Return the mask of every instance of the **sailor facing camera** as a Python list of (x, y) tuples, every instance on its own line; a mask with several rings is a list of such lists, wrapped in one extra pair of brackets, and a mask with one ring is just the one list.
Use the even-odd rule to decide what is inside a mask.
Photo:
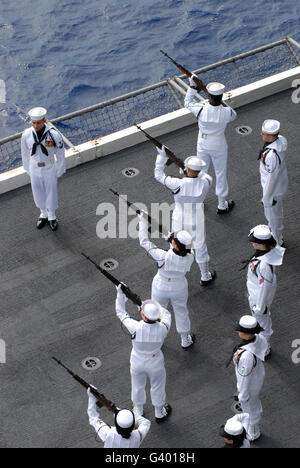
[(247, 437), (247, 432), (249, 424), (249, 415), (246, 413), (240, 413), (227, 420), (226, 424), (221, 426), (220, 431), (220, 436), (224, 438), (225, 444), (223, 448), (250, 448), (250, 443)]
[(226, 200), (229, 190), (227, 179), (227, 170), (228, 148), (226, 139), (224, 133), (227, 124), (235, 120), (237, 116), (236, 112), (227, 105), (222, 106), (222, 100), (225, 87), (223, 84), (215, 82), (210, 83), (206, 86), (209, 97), (209, 102), (200, 102), (195, 100), (195, 96), (197, 92), (197, 86), (192, 76), (189, 80), (190, 85), (185, 98), (185, 107), (197, 117), (199, 130), (197, 146), (197, 156), (207, 163), (203, 171), (208, 172), (211, 160), (213, 164), (216, 178), (216, 194), (218, 198), (218, 204), (217, 213), (220, 215), (228, 213), (234, 206), (233, 200)]
[(140, 244), (157, 263), (158, 270), (152, 282), (152, 299), (154, 299), (166, 310), (170, 301), (174, 311), (177, 332), (181, 335), (181, 348), (186, 349), (193, 345), (194, 341), (194, 337), (191, 333), (191, 324), (187, 307), (188, 295), (188, 283), (185, 275), (190, 269), (194, 260), (194, 256), (191, 250), (192, 236), (186, 231), (180, 231), (175, 235), (172, 234), (168, 240), (171, 245), (168, 251), (159, 248), (148, 239), (148, 223), (141, 213), (139, 216), (139, 238)]
[(241, 412), (249, 414), (249, 424), (247, 433), (248, 439), (252, 442), (258, 439), (261, 435), (259, 425), (262, 413), (262, 407), (259, 395), (262, 388), (265, 376), (265, 371), (263, 363), (268, 344), (264, 336), (260, 333), (262, 330), (255, 317), (249, 315), (245, 315), (240, 319), (236, 328), (241, 342), (233, 349), (233, 362), (235, 366), (235, 370), (237, 381), (238, 400), (241, 407)]
[(106, 423), (101, 419), (97, 410), (96, 405), (99, 407), (99, 403), (88, 389), (87, 393), (89, 398), (87, 411), (90, 425), (93, 426), (98, 436), (104, 443), (104, 448), (139, 448), (148, 433), (151, 424), (150, 421), (143, 417), (135, 414), (131, 411), (126, 409), (119, 410), (115, 415), (115, 427), (112, 427)]
[(163, 145), (162, 150), (158, 150), (154, 175), (156, 180), (171, 190), (174, 196), (175, 208), (172, 214), (172, 232), (177, 232), (184, 230), (190, 233), (193, 241), (192, 246), (195, 252), (195, 258), (201, 273), (201, 278), (200, 285), (207, 286), (215, 279), (216, 275), (215, 271), (210, 271), (209, 266), (209, 256), (206, 242), (205, 221), (203, 204), (212, 182), (212, 178), (207, 174), (202, 172), (206, 163), (196, 156), (190, 156), (184, 160), (186, 177), (182, 178), (172, 177), (165, 174), (165, 167), (168, 159)]
[(286, 165), (286, 153), (288, 145), (285, 137), (279, 134), (280, 128), (280, 122), (276, 120), (266, 120), (263, 122), (261, 135), (264, 142), (263, 148), (259, 155), (260, 165), (260, 178), (263, 191), (262, 203), (263, 202), (265, 216), (268, 222), (269, 227), (273, 233), (276, 240), (279, 245), (283, 245), (283, 199), (288, 187), (288, 177)]
[(65, 153), (62, 139), (58, 132), (51, 125), (47, 123), (46, 118), (47, 110), (41, 107), (30, 109), (28, 113), (31, 119), (32, 127), (25, 130), (22, 135), (21, 142), (21, 147), (22, 159), (24, 170), (30, 175), (33, 196), (35, 204), (40, 210), (40, 215), (37, 222), (37, 228), (41, 229), (49, 222), (50, 227), (54, 232), (57, 228), (58, 224), (55, 213), (58, 207), (57, 179), (65, 173)]
[(247, 284), (249, 303), (252, 315), (256, 318), (258, 322), (263, 329), (262, 334), (267, 340), (269, 346), (267, 351), (266, 356), (270, 353), (270, 339), (273, 332), (272, 328), (271, 307), (277, 288), (277, 280), (275, 270), (276, 266), (282, 265), (285, 249), (276, 244), (276, 242), (269, 227), (265, 225), (258, 225), (250, 231), (248, 238), (255, 250), (254, 254), (248, 263)]
[(161, 348), (168, 333), (171, 325), (171, 315), (166, 309), (162, 308), (158, 302), (154, 300), (149, 300), (143, 301), (140, 313), (142, 320), (138, 321), (130, 317), (125, 308), (127, 297), (123, 292), (120, 284), (117, 288), (116, 309), (117, 316), (130, 333), (132, 340), (132, 349), (130, 362), (131, 382), (131, 396), (133, 404), (133, 411), (135, 415), (143, 415), (143, 407), (146, 402), (146, 390), (147, 378), (150, 382), (150, 392), (152, 403), (155, 409), (155, 414), (156, 422), (160, 423), (166, 420), (170, 414), (172, 409), (170, 405), (166, 404), (166, 395), (165, 391), (166, 381), (166, 374), (164, 362), (164, 358)]

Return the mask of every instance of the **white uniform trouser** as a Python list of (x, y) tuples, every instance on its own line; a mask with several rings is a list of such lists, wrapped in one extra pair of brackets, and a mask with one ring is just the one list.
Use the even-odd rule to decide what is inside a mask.
[(266, 313), (264, 310), (260, 313), (254, 312), (252, 308), (256, 305), (255, 298), (254, 299), (249, 296), (248, 301), (249, 299), (249, 304), (251, 312), (251, 313), (256, 319), (260, 326), (265, 330), (260, 333), (267, 339), (268, 343), (270, 343), (270, 339), (273, 333), (272, 324), (272, 320), (270, 311), (268, 306)]
[(280, 244), (282, 241), (282, 233), (284, 228), (283, 217), (283, 197), (277, 197), (274, 199), (278, 202), (274, 206), (270, 207), (264, 207), (264, 213), (266, 218), (268, 222), (268, 225), (272, 232), (274, 236), (276, 241)]
[(211, 161), (212, 161), (214, 168), (216, 179), (216, 192), (217, 197), (224, 199), (228, 196), (229, 190), (227, 179), (227, 169), (228, 149), (226, 148), (220, 150), (202, 149), (197, 148), (197, 156), (201, 158), (207, 165), (203, 168), (203, 172), (208, 173)]
[[(253, 388), (249, 391), (250, 396), (248, 401), (240, 401), (243, 413), (248, 413), (250, 418), (249, 423), (251, 425), (258, 424), (261, 420), (263, 409), (262, 411), (262, 406), (260, 398), (260, 392), (262, 388), (264, 380), (264, 374), (263, 374), (257, 378), (255, 382), (255, 388), (251, 387)], [(239, 386), (237, 386), (237, 390), (239, 391)]]
[(188, 295), (188, 283), (186, 278), (182, 278), (179, 280), (173, 280), (169, 281), (160, 279), (155, 277), (152, 283), (152, 298), (158, 301), (161, 306), (167, 309), (170, 300), (174, 313), (177, 333), (189, 333), (190, 331), (191, 325), (189, 317), (189, 312), (187, 307)]
[(157, 407), (164, 406), (166, 398), (165, 388), (166, 382), (166, 374), (164, 362), (164, 357), (161, 350), (154, 355), (136, 354), (134, 349), (131, 354), (130, 364), (131, 380), (131, 397), (134, 405), (144, 405), (146, 402), (146, 388), (147, 378), (149, 378), (150, 384), (150, 392), (152, 404)]
[(50, 211), (55, 211), (58, 207), (57, 179), (55, 166), (52, 168), (46, 168), (36, 172), (33, 170), (30, 172), (31, 184), (34, 201), (36, 206), (42, 210), (46, 209)]

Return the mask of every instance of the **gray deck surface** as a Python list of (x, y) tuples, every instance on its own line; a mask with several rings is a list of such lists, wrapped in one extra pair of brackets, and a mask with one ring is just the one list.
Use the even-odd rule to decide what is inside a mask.
[[(1, 237), (0, 242), (0, 270), (1, 338), (6, 342), (7, 364), (0, 364), (0, 447), (102, 447), (103, 443), (96, 443), (94, 430), (88, 424), (86, 391), (51, 359), (53, 355), (98, 388), (121, 408), (131, 406), (129, 358), (131, 347), (130, 338), (123, 333), (114, 311), (115, 287), (79, 254), (82, 250), (98, 261), (111, 257), (119, 261), (119, 268), (112, 272), (144, 299), (149, 298), (156, 267), (135, 239), (99, 239), (96, 234), (96, 208), (100, 202), (118, 202), (108, 190), (111, 186), (134, 202), (172, 202), (172, 194), (152, 178), (156, 152), (150, 141), (71, 170), (59, 182), (59, 230), (53, 234), (47, 226), (41, 232), (34, 228), (38, 212), (33, 203), (30, 185), (0, 196)], [(292, 362), (292, 342), (300, 337), (299, 300), (299, 267), (300, 245), (299, 218), (299, 186), (300, 158), (299, 107), (291, 101), (291, 90), (238, 109), (238, 120), (228, 127), (227, 136), (230, 152), (229, 169), (230, 196), (237, 202), (234, 211), (225, 217), (217, 217), (214, 187), (209, 193), (206, 205), (207, 238), (212, 267), (217, 270), (217, 281), (206, 289), (199, 287), (199, 269), (195, 263), (189, 275), (189, 304), (192, 327), (197, 337), (196, 345), (188, 351), (182, 351), (174, 322), (164, 346), (167, 375), (167, 400), (173, 407), (173, 413), (167, 423), (156, 425), (149, 395), (145, 410), (153, 425), (142, 447), (161, 448), (200, 448), (221, 447), (223, 442), (218, 434), (219, 428), (231, 415), (232, 394), (236, 391), (233, 365), (226, 369), (225, 365), (237, 340), (233, 322), (249, 312), (246, 294), (246, 270), (240, 271), (242, 260), (249, 258), (253, 249), (246, 239), (250, 228), (265, 221), (262, 208), (257, 155), (262, 146), (260, 134), (261, 123), (266, 118), (277, 118), (283, 123), (281, 132), (289, 140), (288, 163), (290, 186), (285, 201), (285, 240), (287, 248), (283, 266), (278, 271), (278, 288), (272, 311), (274, 333), (272, 341), (273, 354), (265, 365), (266, 377), (262, 395), (264, 413), (261, 425), (263, 437), (251, 447), (300, 447), (300, 365)], [(159, 138), (181, 158), (196, 153), (197, 124)], [(80, 365), (86, 356), (97, 356), (103, 363), (98, 371), (87, 372)], [(142, 172), (130, 180), (120, 173), (126, 167), (136, 167)], [(239, 124), (252, 126), (253, 132), (247, 136), (239, 136), (234, 129)], [(112, 422), (112, 415), (105, 408), (100, 412), (107, 422)], [(136, 314), (136, 308), (128, 302), (128, 310)], [(178, 175), (173, 166), (167, 172)]]

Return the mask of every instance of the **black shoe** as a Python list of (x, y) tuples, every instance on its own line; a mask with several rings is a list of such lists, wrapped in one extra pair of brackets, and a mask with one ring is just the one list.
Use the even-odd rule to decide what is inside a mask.
[(54, 220), (49, 221), (49, 224), (52, 231), (56, 231), (58, 227), (58, 223), (56, 219)]
[(167, 414), (161, 418), (156, 417), (156, 419), (155, 417), (157, 423), (160, 423), (166, 420), (170, 415), (172, 411), (172, 407), (168, 404), (165, 404), (164, 407), (166, 411)]
[(202, 286), (206, 286), (210, 284), (215, 280), (216, 276), (216, 271), (214, 270), (212, 271), (211, 272), (211, 279), (209, 280), (200, 280), (200, 285)]
[(191, 338), (192, 338), (192, 342), (187, 346), (182, 346), (181, 345), (182, 349), (186, 350), (190, 348), (190, 347), (194, 345), (196, 338), (195, 339), (195, 334), (190, 334)]
[(235, 206), (235, 202), (232, 200), (228, 200), (228, 205), (226, 209), (219, 209), (218, 207), (217, 212), (217, 214), (220, 215), (229, 213), (234, 207)]
[(39, 218), (38, 219), (36, 225), (37, 229), (41, 229), (48, 223), (48, 219), (47, 218), (43, 218), (41, 217)]

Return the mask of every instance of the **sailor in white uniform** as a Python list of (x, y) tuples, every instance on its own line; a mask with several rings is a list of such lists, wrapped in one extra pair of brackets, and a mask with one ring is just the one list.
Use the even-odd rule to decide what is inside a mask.
[(117, 316), (130, 333), (132, 338), (132, 349), (130, 362), (131, 382), (131, 396), (133, 404), (133, 410), (135, 415), (143, 415), (143, 407), (146, 401), (146, 385), (148, 377), (150, 382), (150, 392), (152, 403), (155, 409), (155, 418), (158, 423), (165, 421), (171, 412), (171, 406), (166, 403), (166, 395), (165, 391), (166, 379), (166, 374), (164, 362), (164, 358), (161, 348), (168, 333), (171, 325), (171, 314), (166, 309), (162, 308), (158, 302), (150, 299), (143, 302), (140, 312), (142, 320), (138, 321), (130, 317), (125, 308), (127, 297), (123, 292), (120, 285), (117, 289), (116, 308), (116, 312)]
[(58, 225), (55, 213), (58, 207), (57, 180), (66, 172), (65, 163), (65, 153), (62, 139), (58, 132), (46, 121), (47, 110), (41, 107), (30, 109), (28, 113), (31, 119), (32, 127), (25, 130), (22, 135), (21, 142), (21, 150), (23, 166), (25, 170), (30, 176), (33, 196), (35, 204), (40, 210), (40, 215), (37, 222), (37, 228), (40, 229), (46, 225), (48, 221), (51, 229), (55, 231)]
[(167, 159), (164, 146), (158, 153), (154, 174), (156, 180), (171, 190), (174, 196), (175, 208), (172, 214), (172, 232), (178, 232), (183, 229), (191, 234), (193, 241), (192, 245), (195, 252), (195, 259), (199, 267), (201, 274), (201, 279), (200, 283), (203, 287), (209, 284), (215, 279), (216, 272), (209, 269), (209, 264), (210, 258), (207, 247), (206, 239), (204, 209), (203, 204), (212, 182), (212, 178), (207, 174), (202, 171), (206, 163), (196, 156), (191, 156), (185, 159), (185, 167), (186, 177), (182, 178), (167, 176), (165, 172), (165, 168)]
[(238, 399), (243, 413), (249, 414), (249, 424), (247, 432), (248, 439), (252, 442), (258, 439), (261, 435), (259, 425), (262, 414), (262, 407), (260, 399), (260, 394), (264, 381), (265, 375), (264, 362), (265, 354), (268, 348), (268, 344), (265, 338), (260, 332), (262, 330), (255, 317), (249, 315), (245, 315), (240, 319), (236, 329), (242, 342), (235, 347), (233, 354), (233, 361), (235, 366), (235, 370), (237, 382)]
[(197, 92), (197, 86), (192, 77), (189, 79), (190, 85), (186, 95), (184, 104), (187, 109), (195, 115), (198, 121), (199, 132), (197, 146), (197, 156), (206, 163), (204, 171), (208, 172), (211, 160), (213, 164), (216, 178), (216, 194), (218, 198), (218, 206), (217, 213), (220, 215), (228, 213), (234, 206), (233, 200), (226, 200), (229, 190), (227, 176), (228, 145), (224, 133), (227, 124), (235, 120), (237, 116), (236, 112), (230, 107), (221, 105), (222, 99), (225, 88), (223, 84), (215, 82), (209, 83), (206, 88), (209, 94), (209, 102), (200, 102), (195, 100), (195, 95)]
[(250, 309), (252, 314), (257, 320), (260, 325), (264, 330), (262, 334), (267, 340), (269, 346), (267, 352), (267, 356), (270, 352), (270, 339), (273, 332), (272, 328), (271, 307), (277, 288), (277, 281), (275, 269), (277, 266), (282, 265), (285, 249), (277, 245), (275, 240), (268, 226), (264, 225), (258, 225), (251, 230), (248, 237), (254, 248), (255, 252), (248, 265), (247, 280), (247, 286)]
[(173, 233), (169, 239), (171, 245), (168, 251), (159, 248), (148, 239), (148, 222), (142, 214), (139, 217), (139, 240), (140, 244), (157, 263), (158, 269), (152, 283), (152, 293), (151, 297), (157, 301), (166, 310), (170, 301), (174, 311), (177, 332), (181, 335), (181, 346), (185, 349), (189, 348), (194, 342), (194, 337), (191, 333), (191, 324), (187, 307), (188, 295), (188, 283), (185, 275), (190, 269), (194, 260), (194, 256), (191, 250), (192, 236), (186, 231), (180, 231), (174, 235)]
[(228, 419), (225, 425), (221, 426), (220, 435), (224, 438), (225, 442), (224, 448), (250, 448), (250, 443), (247, 437), (247, 433), (249, 425), (249, 414), (245, 413), (240, 413)]
[(112, 427), (103, 421), (98, 412), (96, 407), (97, 401), (88, 388), (88, 409), (87, 411), (90, 425), (94, 428), (98, 436), (104, 443), (104, 448), (139, 448), (149, 431), (151, 424), (149, 420), (140, 415), (135, 416), (132, 411), (125, 409), (118, 411), (115, 415), (115, 426)]
[(283, 199), (288, 187), (288, 177), (286, 165), (286, 153), (288, 145), (286, 138), (279, 134), (280, 128), (280, 121), (268, 119), (263, 122), (261, 134), (264, 142), (264, 146), (259, 156), (260, 164), (260, 177), (263, 193), (262, 201), (263, 203), (265, 216), (269, 226), (279, 246), (283, 244), (283, 231), (284, 227), (283, 214)]

